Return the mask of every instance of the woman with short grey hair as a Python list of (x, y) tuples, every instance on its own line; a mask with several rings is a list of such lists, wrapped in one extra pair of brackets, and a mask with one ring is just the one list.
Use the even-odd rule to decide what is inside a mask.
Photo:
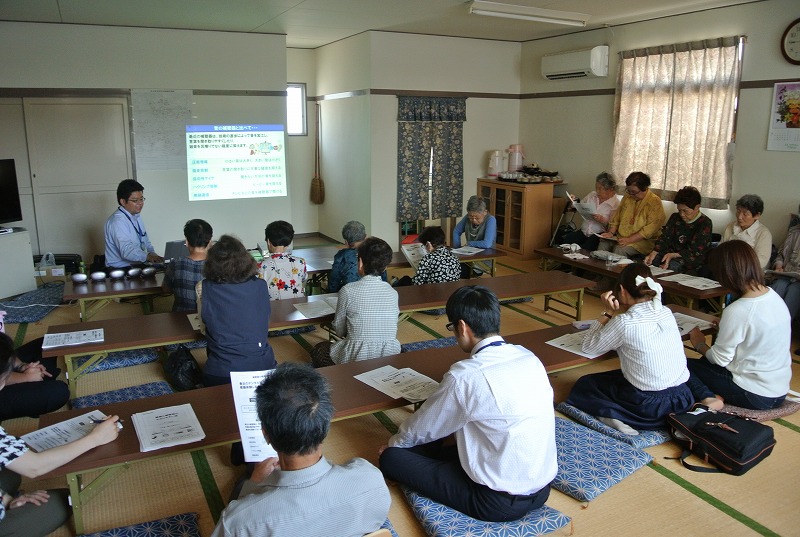
[(366, 238), (366, 232), (364, 224), (358, 221), (349, 221), (342, 227), (342, 236), (349, 248), (356, 248), (358, 244)]
[(596, 234), (605, 232), (610, 218), (619, 205), (619, 201), (616, 195), (616, 180), (612, 174), (604, 171), (597, 175), (595, 185), (595, 190), (589, 193), (583, 198), (582, 203), (592, 203), (596, 208), (595, 213), (589, 218), (584, 218), (581, 228), (573, 231), (563, 232), (556, 235), (554, 244), (577, 244), (583, 248), (592, 251), (598, 249), (599, 239)]
[[(331, 270), (328, 277), (328, 292), (338, 292), (345, 284), (360, 280), (358, 272), (358, 262), (357, 249), (363, 243), (367, 236), (364, 224), (358, 221), (349, 221), (342, 227), (342, 236), (346, 243), (347, 247), (338, 251), (335, 255)], [(386, 272), (384, 271), (381, 277), (386, 282)]]
[(736, 203), (736, 219), (728, 225), (724, 231), (721, 242), (732, 240), (742, 240), (751, 246), (755, 250), (762, 268), (768, 269), (772, 251), (772, 236), (770, 230), (759, 221), (765, 207), (763, 201), (758, 195), (746, 194), (739, 198)]
[(486, 201), (482, 197), (476, 196), (471, 196), (468, 201), (466, 207), (467, 214), (462, 218), (453, 230), (453, 248), (458, 248), (462, 246), (461, 235), (465, 235), (467, 245), (484, 249), (493, 247), (496, 239), (496, 221), (494, 216), (488, 214)]

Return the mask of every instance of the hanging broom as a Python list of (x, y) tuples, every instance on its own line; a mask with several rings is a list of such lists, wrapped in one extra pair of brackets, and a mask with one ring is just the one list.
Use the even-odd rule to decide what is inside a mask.
[(321, 111), (319, 103), (316, 103), (316, 122), (315, 145), (315, 172), (311, 182), (310, 199), (313, 204), (323, 204), (325, 197), (325, 192), (324, 183), (320, 175), (320, 119)]

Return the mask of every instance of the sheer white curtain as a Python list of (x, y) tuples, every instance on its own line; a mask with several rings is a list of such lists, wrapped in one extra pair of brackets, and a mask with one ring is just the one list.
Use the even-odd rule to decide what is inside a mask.
[(613, 161), (613, 170), (617, 176), (623, 178), (633, 171), (642, 171), (651, 176), (652, 187), (669, 200), (680, 187), (691, 185), (701, 190), (704, 206), (722, 208), (727, 207), (731, 188), (729, 153), (732, 149), (735, 110), (740, 74), (740, 50), (743, 40), (738, 37), (731, 37), (621, 52), (616, 99), (616, 126)]

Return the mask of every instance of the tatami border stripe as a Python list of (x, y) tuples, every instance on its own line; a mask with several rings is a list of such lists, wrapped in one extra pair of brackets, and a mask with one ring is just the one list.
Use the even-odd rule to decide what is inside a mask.
[(800, 364), (800, 360), (796, 359), (792, 359), (792, 362), (796, 364)]
[(14, 342), (14, 348), (21, 346), (24, 340), (28, 324), (27, 322), (22, 322), (24, 323), (19, 323), (18, 328), (15, 335)]
[(406, 320), (410, 323), (426, 332), (436, 338), (441, 338), (445, 337), (429, 327), (422, 323), (412, 317), (410, 317)]
[(392, 434), (397, 433), (398, 427), (383, 411), (373, 413), (373, 416)]
[(299, 334), (293, 334), (290, 336), (308, 352), (310, 352), (313, 348), (311, 344), (307, 341)]
[(647, 466), (653, 469), (683, 488), (722, 512), (763, 536), (776, 537), (780, 537), (779, 534), (766, 527), (737, 510), (671, 471), (656, 463), (650, 462)]
[(215, 524), (218, 522), (221, 514), (225, 507), (225, 503), (223, 501), (206, 456), (204, 450), (197, 450), (191, 452), (193, 463), (209, 509)]
[(515, 306), (510, 304), (504, 304), (503, 306), (516, 312), (526, 316), (551, 327), (557, 326), (554, 322), (548, 321), (530, 313)]
[(790, 429), (791, 430), (800, 433), (800, 426), (796, 425), (781, 418), (776, 418), (778, 419), (772, 420), (779, 424)]
[(496, 264), (505, 268), (511, 269), (521, 273), (528, 273), (528, 271), (517, 267), (512, 266), (499, 262), (496, 261)]

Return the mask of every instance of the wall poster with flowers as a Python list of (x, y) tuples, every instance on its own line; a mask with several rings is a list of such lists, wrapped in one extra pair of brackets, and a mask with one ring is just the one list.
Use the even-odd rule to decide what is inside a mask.
[(774, 88), (768, 138), (767, 150), (788, 151), (800, 151), (800, 83), (775, 83)]

